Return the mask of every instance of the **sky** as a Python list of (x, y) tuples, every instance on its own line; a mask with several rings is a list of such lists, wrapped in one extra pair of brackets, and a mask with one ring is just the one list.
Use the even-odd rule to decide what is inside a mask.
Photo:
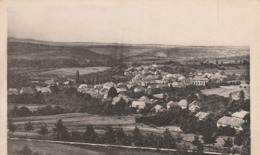
[(201, 3), (189, 0), (177, 0), (173, 1), (155, 1), (139, 3), (136, 1), (126, 1), (122, 2), (116, 1), (108, 3), (94, 3), (87, 5), (61, 6), (50, 7), (52, 6), (38, 7), (12, 7), (8, 8), (8, 37), (24, 38), (28, 38), (47, 41), (68, 42), (91, 42), (114, 43), (145, 44), (193, 45), (222, 45), (245, 46), (249, 45), (249, 39), (250, 27), (248, 18), (249, 14), (248, 4), (244, 1), (220, 0), (205, 0)]

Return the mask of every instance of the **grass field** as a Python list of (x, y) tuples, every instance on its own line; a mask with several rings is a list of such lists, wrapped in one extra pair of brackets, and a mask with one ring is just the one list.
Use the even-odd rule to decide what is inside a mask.
[(100, 72), (104, 71), (110, 68), (111, 67), (86, 67), (82, 68), (78, 67), (73, 67), (75, 68), (65, 68), (57, 69), (49, 71), (46, 71), (39, 74), (46, 75), (59, 75), (64, 76), (62, 75), (66, 76), (75, 75), (77, 70), (78, 72), (79, 70), (79, 74), (82, 75), (93, 73)]
[[(9, 137), (27, 137), (36, 138), (40, 136), (37, 132), (42, 124), (45, 123), (50, 131), (51, 131), (58, 119), (62, 119), (64, 125), (71, 131), (85, 132), (86, 125), (90, 124), (94, 126), (95, 130), (98, 134), (104, 134), (106, 125), (109, 125), (115, 129), (122, 128), (127, 134), (131, 133), (136, 125), (140, 130), (141, 130), (143, 134), (149, 133), (151, 132), (160, 135), (164, 132), (167, 127), (171, 131), (172, 135), (177, 135), (179, 132), (183, 138), (183, 143), (192, 147), (191, 141), (194, 139), (194, 134), (187, 134), (183, 133), (179, 127), (175, 126), (153, 127), (147, 125), (136, 123), (135, 122), (134, 116), (106, 116), (92, 115), (85, 113), (69, 113), (65, 114), (46, 116), (22, 117), (13, 118), (14, 124), (18, 127), (17, 131), (13, 133), (9, 132)], [(31, 121), (35, 129), (35, 132), (26, 132), (24, 129), (24, 124), (29, 121)], [(223, 142), (224, 137), (219, 137), (214, 147), (222, 147), (224, 140)]]
[(250, 97), (250, 92), (249, 88), (241, 88), (238, 86), (221, 86), (220, 88), (208, 89), (201, 90), (202, 93), (206, 95), (217, 95), (225, 97), (229, 97), (230, 92), (231, 93), (234, 100), (238, 100), (239, 99), (238, 97), (240, 90), (243, 90), (245, 93), (245, 99), (249, 99)]

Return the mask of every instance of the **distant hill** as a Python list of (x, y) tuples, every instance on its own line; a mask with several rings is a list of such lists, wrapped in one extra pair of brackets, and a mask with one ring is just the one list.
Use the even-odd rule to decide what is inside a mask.
[(76, 60), (82, 63), (85, 61), (95, 62), (94, 64), (102, 63), (103, 65), (110, 59), (114, 58), (114, 59), (118, 58), (126, 62), (151, 62), (166, 61), (170, 60), (175, 61), (184, 61), (201, 58), (220, 58), (229, 57), (244, 56), (249, 55), (249, 47), (233, 46), (183, 46), (147, 44), (141, 45), (136, 44), (100, 43), (78, 42), (53, 42), (41, 41), (32, 39), (28, 39), (8, 38), (8, 60), (23, 60), (29, 61), (41, 59), (48, 60), (65, 60), (71, 59)]

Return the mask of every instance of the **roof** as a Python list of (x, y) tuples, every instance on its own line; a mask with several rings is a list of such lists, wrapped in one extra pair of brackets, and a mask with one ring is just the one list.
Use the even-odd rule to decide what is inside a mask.
[(146, 103), (150, 103), (150, 101), (148, 97), (144, 96), (143, 96), (138, 100)]
[(223, 116), (225, 117), (220, 118), (217, 123), (227, 125), (229, 125), (233, 127), (240, 127), (244, 122), (244, 120), (238, 118)]
[(154, 108), (155, 110), (156, 111), (157, 111), (163, 108), (162, 106), (157, 104)]
[(201, 77), (203, 76), (198, 76), (198, 75), (194, 77), (193, 80), (194, 81), (208, 81), (208, 79), (206, 78)]
[(146, 106), (145, 102), (139, 101), (133, 101), (132, 103), (132, 107), (136, 107), (134, 108), (139, 107), (137, 108), (142, 109)]
[(20, 91), (20, 94), (33, 94), (34, 92), (32, 88), (30, 87), (22, 87)]
[(180, 107), (185, 108), (186, 108), (188, 103), (187, 104), (187, 100), (183, 99), (179, 101), (178, 104)]
[(134, 92), (140, 92), (144, 91), (144, 88), (142, 87), (138, 87), (134, 89)]
[(153, 96), (156, 98), (163, 99), (164, 96), (163, 93), (159, 93), (161, 94), (154, 94)]
[(51, 91), (49, 87), (36, 87), (36, 89), (38, 92), (47, 93), (49, 92), (50, 94)]
[(248, 114), (250, 113), (247, 111), (245, 111), (241, 110), (243, 111), (233, 113), (232, 116), (233, 117), (239, 118), (242, 119)]
[(86, 84), (79, 84), (81, 85), (77, 88), (81, 89), (86, 88), (89, 86)]
[(122, 100), (124, 100), (122, 97), (118, 96), (116, 97), (114, 97), (113, 100), (112, 105), (115, 105)]
[(208, 114), (208, 113), (203, 112), (199, 112), (194, 116), (200, 119), (201, 120), (205, 118)]
[(167, 109), (171, 108), (170, 107), (174, 105), (178, 105), (179, 104), (173, 101), (169, 101), (166, 106), (167, 106)]

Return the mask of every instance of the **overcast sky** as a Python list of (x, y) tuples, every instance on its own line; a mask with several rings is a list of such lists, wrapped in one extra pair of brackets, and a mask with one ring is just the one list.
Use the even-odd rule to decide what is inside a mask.
[(194, 1), (184, 0), (177, 0), (173, 2), (167, 1), (157, 3), (154, 2), (141, 4), (136, 2), (112, 3), (102, 4), (85, 5), (70, 7), (32, 7), (30, 8), (12, 7), (8, 9), (8, 37), (27, 38), (49, 41), (70, 42), (94, 42), (113, 43), (152, 44), (192, 45), (249, 45), (249, 25), (248, 17), (249, 13), (248, 6), (243, 1), (230, 1), (216, 0), (206, 1), (200, 4)]

